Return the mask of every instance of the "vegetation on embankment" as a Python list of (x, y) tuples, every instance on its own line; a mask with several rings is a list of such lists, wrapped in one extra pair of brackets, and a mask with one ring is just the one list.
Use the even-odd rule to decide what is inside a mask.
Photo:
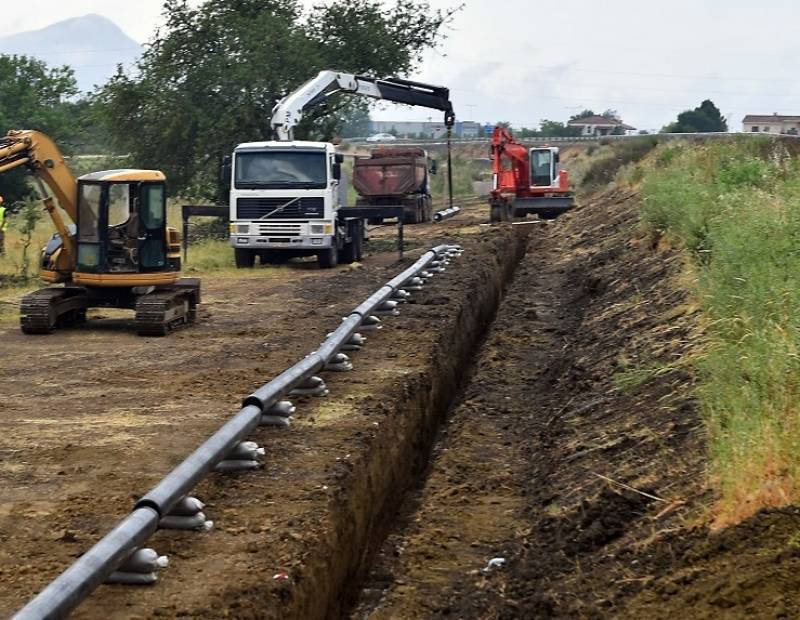
[(663, 144), (641, 163), (628, 166), (619, 173), (617, 182), (633, 181), (641, 190), (643, 224), (656, 240), (660, 238), (685, 249), (690, 258), (687, 265), (703, 317), (705, 340), (695, 364), (698, 378), (697, 394), (708, 430), (711, 478), (721, 497), (715, 517), (718, 525), (740, 521), (765, 506), (783, 505), (800, 501), (800, 158), (794, 143), (760, 139), (744, 139), (698, 145)]

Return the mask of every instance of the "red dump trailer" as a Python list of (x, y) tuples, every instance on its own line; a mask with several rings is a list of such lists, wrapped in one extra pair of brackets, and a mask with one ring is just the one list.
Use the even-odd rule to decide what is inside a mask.
[(356, 207), (402, 206), (405, 214), (404, 223), (416, 223), (431, 221), (433, 211), (429, 180), (429, 174), (435, 173), (435, 167), (425, 151), (419, 148), (386, 147), (372, 150), (369, 157), (356, 158), (353, 173), (353, 185), (358, 194)]

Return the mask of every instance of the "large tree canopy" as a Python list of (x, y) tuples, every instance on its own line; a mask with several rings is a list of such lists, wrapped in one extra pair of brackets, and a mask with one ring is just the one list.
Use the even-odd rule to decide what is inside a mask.
[(701, 105), (693, 110), (687, 110), (678, 115), (677, 121), (665, 127), (663, 131), (671, 133), (688, 133), (727, 132), (728, 128), (727, 122), (715, 104), (710, 100), (704, 100)]
[[(71, 112), (74, 104), (68, 103), (68, 99), (76, 95), (78, 91), (73, 71), (67, 67), (49, 68), (41, 61), (23, 56), (0, 55), (0, 135), (12, 129), (33, 129), (45, 132), (61, 145), (66, 145), (75, 128), (74, 116)], [(23, 170), (0, 174), (0, 193), (9, 204), (20, 200), (30, 193), (30, 187), (25, 181)]]
[[(326, 67), (375, 76), (406, 74), (417, 64), (423, 51), (437, 42), (452, 12), (432, 11), (425, 1), (399, 0), (388, 8), (379, 0), (339, 0), (304, 11), (301, 0), (208, 0), (194, 9), (184, 0), (165, 0), (165, 26), (154, 37), (138, 66), (138, 76), (128, 76), (121, 70), (97, 95), (99, 106), (120, 149), (131, 154), (134, 165), (164, 169), (173, 191), (210, 195), (217, 191), (217, 172), (220, 161), (239, 142), (269, 139), (271, 110), (279, 99)], [(297, 129), (297, 136), (327, 138), (359, 110), (363, 117), (364, 101), (335, 102), (336, 115), (324, 115), (331, 107), (319, 109)]]

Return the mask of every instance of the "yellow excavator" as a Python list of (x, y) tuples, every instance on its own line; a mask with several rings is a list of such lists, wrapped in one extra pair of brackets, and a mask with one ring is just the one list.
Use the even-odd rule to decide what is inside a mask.
[[(167, 227), (165, 175), (160, 171), (127, 169), (96, 172), (75, 179), (55, 143), (43, 133), (29, 130), (15, 130), (0, 138), (0, 174), (22, 166), (32, 173), (44, 205), (57, 231), (41, 253), (40, 278), (53, 285), (26, 295), (21, 302), (21, 330), (27, 334), (45, 334), (55, 329), (86, 321), (86, 309), (98, 307), (134, 309), (137, 334), (145, 336), (163, 336), (176, 327), (194, 322), (200, 298), (200, 281), (193, 278), (180, 278), (180, 238), (176, 229)], [(66, 223), (61, 210), (72, 222)]]

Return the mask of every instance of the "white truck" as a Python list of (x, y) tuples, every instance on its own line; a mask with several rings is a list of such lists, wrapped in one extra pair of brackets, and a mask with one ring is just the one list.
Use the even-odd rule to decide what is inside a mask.
[(316, 255), (322, 267), (332, 267), (338, 263), (359, 260), (365, 231), (363, 219), (337, 217), (347, 195), (341, 181), (342, 156), (335, 152), (334, 145), (326, 143), (294, 141), (290, 142), (258, 142), (242, 144), (236, 147), (232, 161), (232, 179), (230, 197), (231, 244), (234, 248), (237, 267), (253, 267), (257, 255), (262, 263), (281, 262), (295, 256)]
[(305, 110), (338, 93), (346, 93), (443, 110), (449, 131), (455, 120), (448, 89), (395, 78), (381, 79), (357, 76), (328, 70), (324, 71), (281, 100), (274, 108), (271, 124), (276, 140), (239, 144), (223, 165), (223, 174), (230, 182), (230, 243), (234, 249), (237, 267), (253, 267), (257, 256), (262, 263), (282, 262), (294, 256), (316, 255), (321, 267), (331, 267), (360, 259), (366, 229), (364, 215), (348, 217), (347, 192), (341, 169), (343, 158), (331, 143), (293, 140), (293, 129), (301, 119)]

